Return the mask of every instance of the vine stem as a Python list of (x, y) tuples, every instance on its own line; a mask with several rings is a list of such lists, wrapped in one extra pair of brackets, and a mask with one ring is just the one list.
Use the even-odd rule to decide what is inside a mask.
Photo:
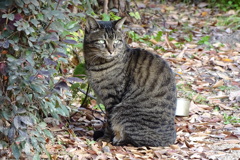
[(108, 10), (108, 5), (109, 1), (108, 0), (104, 0), (104, 13), (107, 14)]
[(85, 98), (84, 99), (82, 102), (81, 106), (79, 108), (84, 105), (87, 99), (90, 87), (89, 83), (88, 85)]
[[(52, 23), (54, 19), (55, 16), (53, 15), (50, 21), (46, 27), (45, 28), (46, 31)], [(58, 0), (57, 6), (56, 6), (55, 10), (57, 10), (60, 4), (61, 0)]]
[[(78, 109), (84, 105), (87, 99), (90, 87), (88, 83), (88, 85), (86, 93), (84, 93), (85, 95), (85, 97), (82, 102), (80, 106), (79, 108), (78, 106)], [(69, 117), (72, 117), (77, 113), (79, 112), (76, 112), (74, 113)]]

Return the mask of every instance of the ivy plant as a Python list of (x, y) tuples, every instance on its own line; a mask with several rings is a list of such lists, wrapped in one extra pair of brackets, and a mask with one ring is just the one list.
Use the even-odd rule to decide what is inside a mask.
[(47, 125), (44, 121), (44, 118), (49, 116), (59, 119), (61, 116), (68, 117), (70, 112), (70, 108), (65, 102), (71, 98), (71, 94), (69, 84), (82, 83), (81, 79), (76, 77), (69, 77), (68, 72), (64, 66), (68, 65), (72, 50), (76, 47), (81, 48), (82, 44), (82, 37), (72, 33), (81, 30), (80, 22), (84, 17), (84, 13), (73, 13), (73, 8), (83, 4), (78, 0), (67, 1), (61, 0), (14, 0), (4, 0), (0, 2), (0, 20), (1, 24), (0, 29), (0, 150), (11, 149), (12, 155), (17, 159), (21, 158), (22, 152), (31, 159), (40, 159), (40, 153), (47, 153), (45, 147), (45, 143), (54, 138), (52, 134), (48, 129)]

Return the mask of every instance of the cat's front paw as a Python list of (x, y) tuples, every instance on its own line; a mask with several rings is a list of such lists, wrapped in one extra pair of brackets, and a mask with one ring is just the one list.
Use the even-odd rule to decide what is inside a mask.
[(113, 142), (112, 142), (114, 146), (122, 146), (127, 145), (126, 141), (125, 141), (121, 139), (119, 139), (115, 136), (113, 139)]

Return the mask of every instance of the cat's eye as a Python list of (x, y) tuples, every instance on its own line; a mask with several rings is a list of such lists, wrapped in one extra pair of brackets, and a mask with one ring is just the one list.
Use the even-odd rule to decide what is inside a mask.
[(122, 42), (119, 40), (114, 40), (114, 44), (117, 44)]
[(96, 42), (96, 43), (101, 44), (105, 44), (105, 41), (103, 40), (99, 40), (97, 41)]

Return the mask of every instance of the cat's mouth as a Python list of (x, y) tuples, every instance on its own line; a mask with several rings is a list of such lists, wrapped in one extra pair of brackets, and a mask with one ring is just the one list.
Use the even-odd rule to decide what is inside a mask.
[(108, 56), (104, 55), (99, 55), (98, 58), (104, 60), (111, 60), (115, 58), (115, 56), (110, 56), (112, 55)]
[(100, 56), (101, 58), (106, 59), (108, 60), (113, 59), (117, 57), (117, 55), (113, 54), (108, 54)]
[(105, 57), (101, 57), (107, 60), (110, 60), (115, 58), (115, 56), (103, 56)]

